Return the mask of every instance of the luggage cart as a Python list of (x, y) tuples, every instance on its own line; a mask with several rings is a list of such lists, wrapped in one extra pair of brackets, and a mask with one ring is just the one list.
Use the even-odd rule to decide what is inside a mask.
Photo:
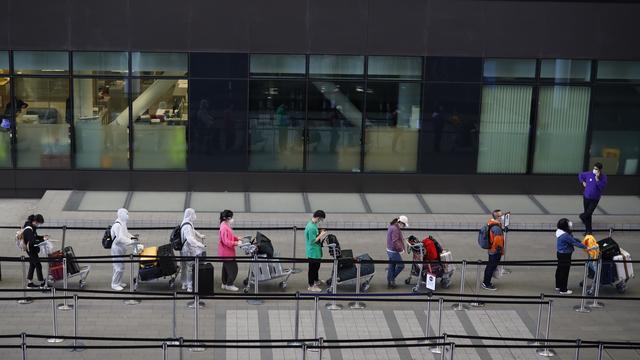
[[(423, 242), (419, 241), (414, 236), (410, 236), (407, 241), (407, 252), (412, 254), (412, 261), (413, 261), (409, 277), (405, 280), (405, 284), (410, 285), (412, 284), (412, 277), (414, 276), (418, 279), (415, 286), (411, 288), (413, 292), (419, 292), (421, 286), (426, 287), (426, 272), (425, 257), (426, 250)], [(440, 285), (445, 289), (449, 288), (451, 284), (451, 280), (455, 271), (455, 265), (446, 263), (444, 264), (440, 264), (442, 271), (438, 274), (434, 274), (440, 279)], [(452, 261), (451, 251), (444, 249), (441, 255), (441, 261), (444, 260), (445, 262)]]
[[(149, 247), (140, 249), (140, 246), (134, 246), (134, 255), (141, 255), (136, 278), (134, 280), (134, 289), (137, 289), (140, 283), (153, 281), (153, 280), (169, 278), (168, 285), (169, 289), (174, 289), (176, 280), (181, 270), (177, 264), (174, 255), (173, 249), (171, 244), (167, 244), (159, 247)], [(147, 258), (143, 257), (147, 254)]]
[[(289, 278), (294, 271), (290, 268), (283, 268), (282, 264), (279, 260), (275, 260), (270, 257), (265, 248), (273, 250), (269, 238), (258, 232), (252, 240), (250, 236), (242, 238), (243, 244), (239, 246), (244, 253), (252, 257), (252, 262), (249, 269), (247, 278), (244, 279), (243, 284), (244, 285), (243, 292), (247, 295), (253, 285), (268, 281), (282, 280), (277, 285), (283, 290), (287, 288)], [(266, 247), (261, 244), (268, 242), (269, 246)], [(273, 256), (277, 257), (278, 253), (273, 251)]]
[[(346, 249), (342, 250), (336, 237), (332, 233), (325, 236), (324, 241), (335, 263), (337, 259), (337, 268), (336, 285), (354, 285), (358, 283), (357, 270), (354, 264), (352, 250)], [(361, 292), (367, 292), (370, 287), (371, 282), (375, 274), (375, 266), (371, 257), (367, 254), (363, 254), (357, 257), (361, 266), (359, 279)], [(326, 281), (328, 294), (333, 292), (332, 284), (333, 272), (336, 266), (333, 266), (331, 277)]]
[(75, 259), (75, 255), (72, 248), (70, 246), (66, 247), (62, 250), (52, 251), (53, 247), (49, 241), (46, 241), (38, 245), (44, 248), (47, 254), (48, 266), (47, 278), (46, 281), (48, 286), (53, 286), (56, 281), (62, 281), (64, 278), (64, 266), (62, 261), (66, 253), (67, 263), (67, 279), (70, 280), (78, 277), (78, 284), (81, 289), (86, 288), (86, 280), (91, 269), (91, 265), (79, 266)]

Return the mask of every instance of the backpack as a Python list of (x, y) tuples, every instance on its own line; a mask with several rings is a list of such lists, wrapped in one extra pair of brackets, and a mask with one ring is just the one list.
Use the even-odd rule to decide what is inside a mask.
[(491, 247), (490, 232), (492, 227), (496, 226), (498, 224), (490, 224), (492, 225), (484, 224), (480, 229), (478, 235), (478, 239), (477, 239), (479, 246), (483, 249), (490, 249)]
[(175, 227), (172, 231), (170, 235), (170, 239), (169, 239), (172, 246), (173, 250), (178, 251), (182, 251), (184, 244), (187, 241), (182, 239), (182, 237), (181, 230), (183, 226), (188, 224), (190, 225), (192, 224), (186, 223), (180, 225)]
[(26, 251), (28, 250), (28, 246), (24, 241), (24, 232), (27, 228), (32, 229), (31, 225), (24, 228), (20, 228), (16, 233), (15, 239), (17, 248), (21, 251)]
[(274, 249), (271, 240), (268, 238), (263, 234), (259, 232), (257, 232), (255, 240), (258, 248), (258, 254), (262, 254), (267, 256), (267, 258), (272, 258), (274, 255)]
[[(114, 241), (116, 239), (112, 238), (111, 233), (112, 225), (109, 225), (105, 230), (102, 240), (102, 245), (104, 249), (111, 249)], [(119, 224), (119, 221), (114, 222)]]
[(429, 235), (427, 238), (433, 242), (437, 252), (439, 258), (443, 251), (443, 248), (436, 239)]

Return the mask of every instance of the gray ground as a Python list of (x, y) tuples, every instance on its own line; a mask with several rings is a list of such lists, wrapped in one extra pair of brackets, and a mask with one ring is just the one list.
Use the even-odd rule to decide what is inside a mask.
[[(291, 338), (294, 303), (287, 301), (269, 301), (260, 306), (249, 305), (244, 301), (207, 301), (206, 307), (200, 311), (200, 337), (222, 339)], [(319, 327), (320, 337), (345, 339), (424, 336), (425, 304), (368, 302), (366, 310), (343, 310), (331, 312), (321, 307)], [(167, 337), (171, 335), (171, 302), (145, 301), (135, 306), (126, 306), (120, 301), (87, 300), (79, 303), (79, 334), (89, 336)], [(574, 339), (640, 341), (638, 336), (640, 315), (637, 301), (605, 301), (605, 308), (582, 314), (572, 311), (578, 300), (562, 299), (555, 302), (550, 337)], [(529, 337), (534, 334), (538, 308), (534, 305), (488, 305), (484, 308), (453, 312), (447, 303), (443, 316), (443, 331), (452, 334)], [(62, 211), (70, 194), (63, 192), (50, 192), (41, 200), (0, 200), (0, 207), (6, 215), (7, 225), (17, 224), (24, 215), (35, 210), (42, 211), (50, 223), (65, 222), (75, 218), (87, 222), (109, 219), (111, 213), (96, 211)], [(51, 302), (37, 302), (22, 306), (13, 301), (1, 301), (0, 306), (0, 334), (20, 333), (51, 334)], [(499, 294), (536, 295), (553, 292), (553, 267), (510, 267), (513, 273), (495, 281)], [(513, 232), (508, 235), (509, 260), (550, 259), (555, 258), (555, 240), (552, 232)], [(79, 353), (70, 353), (63, 350), (29, 349), (28, 359), (96, 359), (121, 356), (125, 358), (156, 359), (162, 356), (160, 348), (140, 350), (89, 350)], [(261, 349), (210, 349), (203, 353), (184, 352), (184, 359), (301, 359), (301, 350)], [(433, 355), (424, 348), (333, 350), (323, 354), (324, 359), (433, 359)], [(355, 254), (368, 253), (375, 259), (385, 259), (385, 233), (381, 231), (334, 231), (344, 248), (352, 248)], [(477, 246), (475, 232), (433, 231), (433, 235), (447, 248), (451, 249), (456, 260), (485, 259), (485, 254)], [(532, 359), (538, 357), (532, 349), (456, 349), (457, 359)], [(101, 231), (67, 231), (66, 243), (73, 246), (77, 255), (107, 255), (107, 251), (100, 247)], [(410, 215), (410, 220), (419, 223), (437, 222), (455, 227), (471, 227), (487, 218), (485, 214), (459, 216), (423, 213)], [(267, 223), (303, 222), (306, 214), (238, 213), (237, 221), (263, 221)], [(94, 264), (88, 279), (88, 289), (108, 289), (111, 272), (109, 264)], [(338, 228), (350, 221), (381, 223), (389, 218), (390, 214), (329, 214)], [(177, 315), (177, 335), (192, 339), (194, 313), (179, 301)], [(292, 256), (293, 233), (289, 230), (265, 231), (283, 256)], [(16, 288), (22, 285), (20, 265), (13, 263), (2, 263), (2, 288)], [(152, 219), (158, 224), (175, 222), (181, 216), (176, 212), (147, 212), (131, 212), (131, 220)], [(628, 215), (598, 215), (596, 224), (638, 226), (640, 217), (632, 213)], [(616, 240), (633, 255), (640, 254), (639, 232), (630, 231), (614, 233)], [(303, 303), (301, 315), (301, 337), (313, 337), (313, 309), (311, 303)], [(514, 217), (514, 221), (532, 227), (552, 223), (558, 215), (539, 214)], [(166, 231), (140, 231), (144, 243), (149, 246), (165, 244), (169, 235)], [(378, 265), (370, 293), (387, 293), (384, 265)], [(58, 311), (59, 334), (73, 335), (72, 312)], [(306, 286), (306, 265), (301, 264), (302, 273), (292, 276), (287, 291), (304, 290)], [(640, 359), (640, 353), (626, 350), (606, 350), (605, 359)], [(4, 256), (18, 256), (12, 240), (15, 230), (0, 231), (8, 243)], [(469, 265), (465, 283), (467, 293), (475, 290), (475, 265)], [(143, 284), (140, 290), (162, 291), (167, 289), (167, 282), (162, 280)], [(209, 254), (215, 255), (217, 232), (206, 231)], [(575, 291), (582, 276), (582, 269), (574, 267), (569, 282)], [(20, 359), (20, 351), (0, 349), (0, 359)], [(633, 278), (624, 297), (640, 296), (640, 292)], [(263, 292), (281, 292), (276, 282), (260, 284)], [(302, 232), (298, 232), (297, 257), (304, 257)], [(210, 226), (212, 214), (202, 214), (197, 225)], [(460, 271), (456, 271), (453, 288), (444, 292), (457, 292), (460, 284)], [(561, 358), (572, 359), (573, 350), (557, 349)], [(601, 295), (618, 296), (613, 288), (602, 287)], [(237, 284), (246, 276), (247, 266), (241, 264)], [(583, 358), (595, 358), (595, 349), (582, 351)], [(329, 278), (329, 265), (322, 265), (321, 278)], [(46, 345), (45, 339), (31, 339), (30, 345)], [(434, 305), (431, 320), (434, 333), (437, 318)], [(61, 239), (61, 231), (47, 231), (53, 238)], [(220, 265), (215, 264), (216, 284), (219, 284)], [(413, 232), (409, 229), (404, 234), (427, 235), (424, 231)], [(354, 287), (343, 287), (339, 292), (352, 292)], [(404, 279), (409, 275), (406, 268), (398, 279)], [(1, 344), (15, 344), (16, 340), (2, 340)], [(409, 292), (411, 287), (402, 285), (400, 291)], [(177, 358), (177, 352), (170, 349), (170, 358)], [(252, 234), (249, 230), (241, 230), (237, 235)], [(584, 258), (579, 250), (573, 258)], [(69, 287), (78, 287), (74, 280)], [(458, 344), (470, 343), (459, 339)]]

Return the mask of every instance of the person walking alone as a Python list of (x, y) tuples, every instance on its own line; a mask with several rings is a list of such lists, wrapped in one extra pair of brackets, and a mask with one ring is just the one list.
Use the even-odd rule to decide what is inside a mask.
[(409, 226), (407, 217), (403, 215), (392, 220), (388, 228), (387, 237), (387, 248), (386, 248), (389, 261), (387, 272), (388, 289), (395, 289), (397, 286), (395, 282), (396, 277), (404, 270), (404, 263), (402, 263), (402, 253), (404, 253), (404, 242), (401, 228), (402, 229)]
[(322, 222), (326, 217), (324, 210), (316, 210), (307, 224), (305, 228), (305, 242), (306, 254), (309, 261), (308, 280), (308, 291), (313, 292), (321, 292), (319, 276), (319, 269), (321, 264), (320, 260), (322, 259), (322, 249), (321, 244), (324, 233), (324, 229), (321, 233), (318, 228), (318, 224)]
[(579, 217), (585, 226), (585, 235), (592, 234), (592, 216), (597, 206), (602, 195), (602, 192), (607, 184), (607, 177), (602, 170), (603, 166), (600, 162), (596, 162), (592, 170), (580, 173), (578, 177), (584, 189), (583, 196), (583, 213), (579, 214)]
[(501, 258), (504, 254), (504, 235), (502, 227), (502, 223), (503, 215), (501, 210), (497, 209), (492, 211), (492, 217), (487, 224), (489, 232), (489, 248), (487, 249), (488, 255), (488, 262), (485, 268), (483, 281), (481, 285), (483, 289), (493, 291), (498, 290), (492, 283), (492, 277), (498, 266)]

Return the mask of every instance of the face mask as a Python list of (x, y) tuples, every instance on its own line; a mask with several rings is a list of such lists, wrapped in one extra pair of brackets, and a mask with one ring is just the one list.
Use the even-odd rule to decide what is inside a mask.
[(234, 219), (232, 218), (228, 220), (228, 222), (231, 226), (234, 222)]
[(504, 223), (505, 217), (505, 215), (501, 215), (499, 218), (499, 221), (502, 223)]
[(571, 231), (573, 227), (573, 224), (570, 220), (568, 224), (569, 226), (569, 230)]
[(598, 170), (594, 169), (592, 171), (594, 175), (597, 175), (598, 174)]

